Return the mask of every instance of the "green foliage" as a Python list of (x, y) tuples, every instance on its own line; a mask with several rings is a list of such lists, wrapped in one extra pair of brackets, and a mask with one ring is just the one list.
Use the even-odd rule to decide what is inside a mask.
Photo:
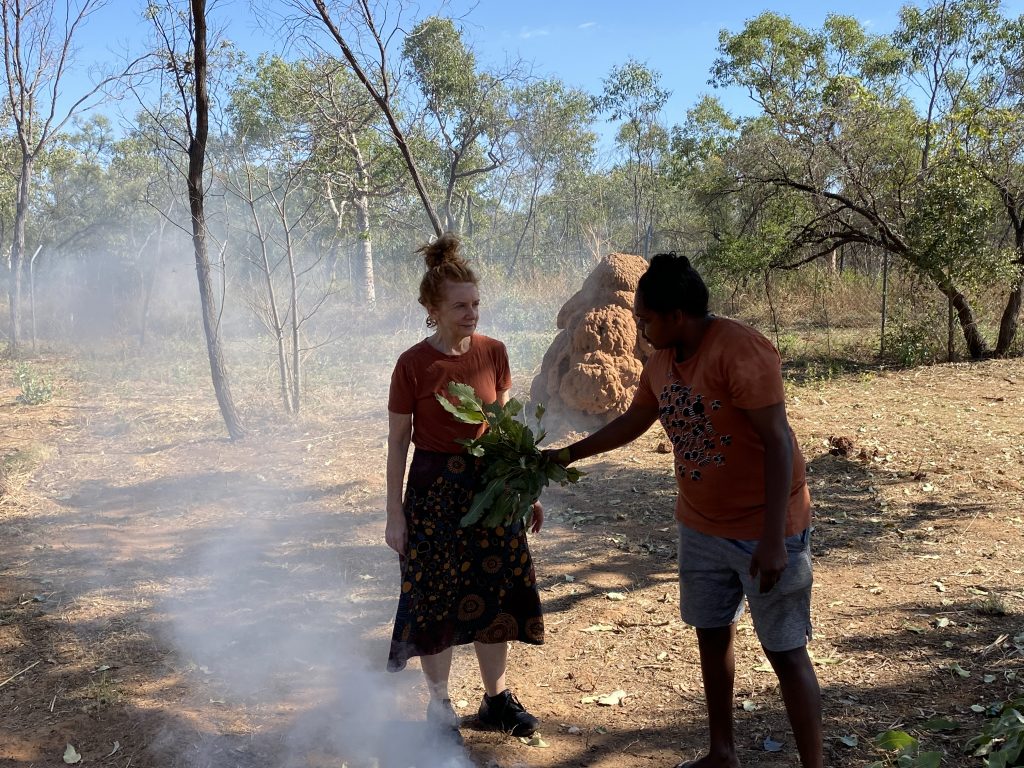
[(476, 60), (474, 54), (466, 47), (461, 34), (451, 19), (437, 16), (431, 16), (418, 23), (406, 38), (403, 47), (403, 55), (412, 66), (414, 77), (434, 111), (444, 112), (464, 107), (477, 96)]
[(906, 319), (897, 321), (887, 326), (885, 334), (885, 355), (887, 360), (903, 367), (909, 367), (936, 362), (939, 353), (933, 342), (931, 331), (931, 324), (926, 316), (913, 319)]
[(995, 224), (998, 202), (988, 184), (975, 169), (953, 158), (932, 163), (922, 182), (917, 201), (907, 218), (906, 231), (907, 243), (916, 255), (915, 266), (924, 273), (940, 281), (944, 278), (955, 284), (972, 287), (999, 280), (1007, 280), (1011, 277), (1010, 252), (993, 247), (990, 235)]
[(48, 377), (40, 376), (28, 363), (18, 363), (15, 369), (14, 375), (16, 383), (22, 391), (17, 397), (18, 402), (29, 405), (39, 405), (50, 401), (54, 394), (52, 382)]
[(938, 768), (941, 762), (942, 753), (931, 751), (921, 751), (919, 740), (902, 730), (889, 730), (879, 734), (873, 740), (873, 744), (880, 750), (887, 753), (884, 759), (872, 763), (868, 768), (887, 768), (891, 766), (898, 768)]
[(984, 758), (984, 765), (988, 768), (1007, 768), (1024, 765), (1024, 696), (1018, 696), (1005, 704), (994, 717), (987, 722), (979, 735), (969, 740), (965, 746), (965, 751), (975, 756)]
[(439, 403), (458, 420), (470, 424), (487, 424), (487, 431), (477, 439), (460, 441), (470, 455), (483, 459), (482, 488), (475, 496), (469, 511), (459, 523), (464, 527), (480, 522), (487, 527), (506, 526), (531, 519), (533, 502), (538, 499), (542, 490), (552, 481), (564, 484), (577, 482), (582, 474), (577, 468), (566, 468), (542, 453), (537, 446), (545, 438), (540, 423), (544, 410), (539, 404), (535, 411), (537, 434), (524, 422), (517, 419), (524, 406), (513, 397), (503, 406), (498, 403), (484, 405), (469, 385), (451, 382), (448, 389), (457, 404), (440, 394), (436, 396)]

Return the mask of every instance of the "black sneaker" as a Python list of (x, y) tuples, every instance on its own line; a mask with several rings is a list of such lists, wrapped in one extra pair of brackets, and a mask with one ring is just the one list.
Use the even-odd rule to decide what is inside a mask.
[(463, 738), (459, 730), (461, 719), (455, 712), (450, 699), (437, 700), (431, 699), (428, 703), (426, 717), (428, 723), (437, 728), (459, 746), (463, 745)]
[(538, 719), (529, 713), (511, 691), (507, 690), (493, 697), (484, 695), (478, 713), (479, 721), (486, 727), (503, 731), (516, 736), (529, 736), (533, 734), (539, 725)]

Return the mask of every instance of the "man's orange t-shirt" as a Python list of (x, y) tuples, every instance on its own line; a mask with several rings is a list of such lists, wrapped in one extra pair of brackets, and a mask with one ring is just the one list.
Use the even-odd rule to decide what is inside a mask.
[[(729, 318), (715, 318), (707, 329), (696, 352), (683, 362), (675, 362), (675, 349), (658, 350), (647, 360), (634, 401), (658, 407), (660, 420), (673, 447), (678, 490), (675, 518), (690, 528), (711, 535), (737, 539), (761, 539), (765, 502), (764, 446), (744, 412), (785, 402), (780, 357), (770, 342), (753, 328)], [(810, 522), (810, 500), (805, 477), (805, 461), (790, 429), (793, 451), (793, 469), (785, 535), (789, 536), (806, 529)]]
[(506, 348), (501, 342), (479, 334), (472, 334), (469, 351), (461, 355), (447, 355), (437, 350), (425, 340), (406, 350), (399, 358), (392, 375), (387, 410), (400, 414), (413, 414), (412, 443), (419, 449), (448, 453), (460, 453), (466, 449), (456, 439), (472, 439), (483, 434), (484, 426), (462, 423), (441, 407), (434, 394), (442, 394), (450, 398), (447, 387), (450, 382), (466, 384), (473, 388), (478, 398), (485, 404), (496, 402), (499, 393), (511, 389), (511, 374)]

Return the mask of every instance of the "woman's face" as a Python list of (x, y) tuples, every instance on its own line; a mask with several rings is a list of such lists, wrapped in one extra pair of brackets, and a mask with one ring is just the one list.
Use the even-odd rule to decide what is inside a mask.
[(429, 308), (429, 315), (437, 324), (437, 328), (445, 337), (457, 340), (471, 336), (475, 331), (479, 318), (479, 290), (475, 284), (468, 282), (454, 282), (447, 280), (443, 283), (441, 304)]

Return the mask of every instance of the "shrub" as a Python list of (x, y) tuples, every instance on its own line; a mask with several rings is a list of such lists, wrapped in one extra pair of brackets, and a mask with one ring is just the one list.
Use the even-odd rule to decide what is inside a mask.
[(16, 367), (14, 372), (15, 380), (21, 391), (17, 398), (18, 402), (30, 405), (37, 405), (45, 403), (51, 400), (53, 396), (53, 386), (49, 378), (38, 375), (32, 367), (25, 363), (19, 363)]
[(990, 719), (984, 726), (982, 733), (968, 741), (964, 749), (974, 756), (985, 758), (986, 765), (990, 768), (1007, 768), (1011, 766), (1020, 766), (1024, 757), (1024, 694), (1004, 704), (995, 718)]

